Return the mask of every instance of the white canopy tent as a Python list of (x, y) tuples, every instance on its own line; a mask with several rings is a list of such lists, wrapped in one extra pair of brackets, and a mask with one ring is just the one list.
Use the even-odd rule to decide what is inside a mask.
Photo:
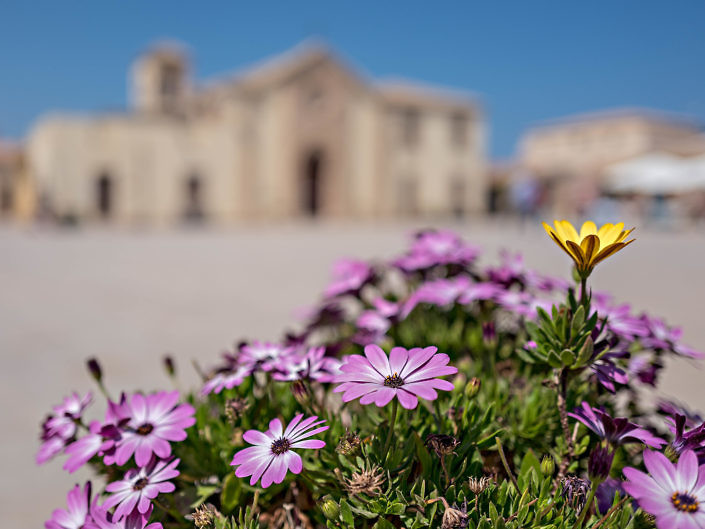
[(700, 157), (700, 162), (696, 164), (692, 159), (685, 159), (668, 153), (654, 152), (609, 166), (606, 170), (605, 186), (607, 190), (616, 193), (637, 193), (653, 195), (679, 194), (692, 189), (705, 189), (705, 157)]

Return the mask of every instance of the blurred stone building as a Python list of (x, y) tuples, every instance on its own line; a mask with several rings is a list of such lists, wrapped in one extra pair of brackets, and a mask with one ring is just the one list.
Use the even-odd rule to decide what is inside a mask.
[(694, 155), (705, 152), (705, 136), (693, 122), (683, 118), (664, 113), (641, 109), (620, 109), (562, 118), (528, 130), (520, 140), (518, 165), (524, 175), (529, 174), (545, 187), (546, 193), (545, 201), (555, 214), (563, 216), (582, 214), (601, 193), (605, 169), (612, 164), (648, 153), (663, 152), (684, 156)]
[(55, 115), (44, 117), (33, 128), (27, 142), (28, 165), (43, 206), (60, 217), (166, 224), (185, 219), (206, 219), (218, 221), (304, 217), (364, 217), (414, 215), (461, 215), (483, 209), (486, 181), (485, 122), (479, 105), (470, 95), (408, 82), (377, 82), (364, 78), (324, 46), (308, 43), (243, 72), (194, 84), (187, 52), (174, 45), (160, 45), (137, 59), (131, 71), (132, 107), (128, 112), (96, 115)]
[(27, 220), (31, 218), (36, 210), (34, 189), (27, 168), (25, 156), (22, 147), (18, 144), (0, 140), (0, 220)]

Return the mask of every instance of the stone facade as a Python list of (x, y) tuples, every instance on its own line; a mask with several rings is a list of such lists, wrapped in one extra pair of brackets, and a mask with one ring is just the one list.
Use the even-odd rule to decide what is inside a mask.
[(406, 82), (375, 82), (364, 78), (323, 45), (305, 44), (244, 72), (195, 85), (191, 79), (188, 55), (176, 46), (160, 46), (139, 57), (131, 69), (132, 108), (128, 113), (84, 116), (46, 116), (35, 125), (27, 141), (29, 169), (43, 203), (57, 215), (129, 223), (170, 224), (187, 218), (226, 222), (249, 219), (283, 219), (309, 216), (363, 218), (410, 215), (441, 216), (477, 213), (482, 210), (486, 184), (485, 122), (478, 103), (468, 95)]
[(528, 130), (521, 139), (519, 145), (519, 168), (546, 184), (550, 195), (547, 201), (557, 215), (570, 215), (583, 212), (588, 205), (600, 195), (604, 169), (617, 162), (652, 152), (668, 152), (680, 155), (687, 155), (705, 152), (705, 137), (692, 122), (663, 113), (638, 109), (621, 109), (565, 118)]

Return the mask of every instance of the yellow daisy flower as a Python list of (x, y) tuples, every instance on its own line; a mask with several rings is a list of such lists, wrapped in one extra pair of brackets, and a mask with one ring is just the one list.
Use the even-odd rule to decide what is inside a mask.
[(579, 234), (571, 223), (565, 220), (554, 220), (554, 228), (543, 222), (545, 230), (551, 237), (574, 261), (579, 274), (583, 278), (588, 277), (596, 265), (603, 260), (617, 252), (635, 240), (624, 241), (634, 228), (624, 231), (624, 223), (611, 224), (607, 223), (598, 229), (594, 222), (590, 221), (583, 223)]

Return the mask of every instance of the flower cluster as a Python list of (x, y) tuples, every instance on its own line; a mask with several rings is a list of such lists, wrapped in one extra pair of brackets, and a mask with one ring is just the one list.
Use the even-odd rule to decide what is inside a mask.
[(326, 355), (326, 347), (289, 346), (255, 341), (250, 344), (242, 344), (239, 349), (239, 354), (224, 354), (225, 364), (214, 371), (202, 388), (201, 393), (205, 395), (212, 393), (219, 393), (225, 389), (231, 389), (242, 384), (244, 380), (257, 372), (268, 373), (275, 380), (281, 381), (312, 380), (323, 382), (330, 382), (339, 369), (340, 361), (334, 357)]
[[(43, 422), (38, 463), (65, 453), (64, 469), (73, 472), (87, 464), (105, 479), (103, 493), (93, 496), (91, 481), (69, 491), (67, 508), (55, 510), (46, 529), (137, 529), (186, 528), (343, 527), (553, 527), (560, 529), (643, 527), (689, 529), (705, 526), (705, 420), (669, 402), (656, 407), (641, 394), (655, 386), (669, 354), (698, 360), (702, 355), (681, 342), (682, 332), (588, 287), (587, 280), (596, 267), (631, 242), (622, 224), (585, 224), (579, 231), (563, 220), (546, 230), (575, 263), (575, 282), (548, 277), (527, 268), (519, 255), (503, 251), (497, 264), (481, 265), (479, 251), (450, 231), (426, 230), (414, 234), (410, 248), (400, 256), (376, 263), (347, 258), (335, 264), (332, 281), (306, 321), (275, 342), (245, 341), (223, 356), (222, 364), (205, 374), (199, 391), (180, 402), (179, 392), (122, 394), (118, 400), (109, 399), (103, 420), (86, 421), (84, 411), (93, 397), (72, 394)], [(92, 359), (88, 367), (101, 392), (108, 396), (100, 366)], [(172, 358), (163, 364), (172, 381), (179, 387)]]
[[(101, 527), (99, 520), (109, 520), (113, 524), (127, 524), (126, 527), (145, 527), (152, 508), (151, 501), (159, 492), (172, 492), (175, 486), (167, 481), (180, 473), (176, 470), (179, 460), (172, 458), (172, 443), (185, 440), (187, 436), (186, 429), (194, 424), (194, 408), (188, 404), (179, 404), (179, 392), (173, 391), (146, 395), (135, 393), (129, 396), (123, 394), (118, 402), (108, 400), (104, 422), (92, 421), (88, 427), (84, 426), (80, 418), (80, 413), (90, 399), (78, 400), (75, 394), (53, 411), (69, 409), (71, 423), (49, 420), (46, 424), (61, 425), (62, 434), (71, 440), (62, 447), (68, 456), (63, 468), (72, 473), (92, 460), (100, 460), (104, 466), (116, 468), (126, 466), (133, 457), (136, 468), (129, 468), (122, 479), (108, 484), (106, 491), (115, 493), (107, 498), (102, 505), (91, 507), (91, 516), (94, 523)], [(46, 440), (38, 454), (38, 461), (45, 462)], [(73, 491), (69, 498), (69, 507), (75, 504), (79, 492)], [(80, 496), (83, 500), (90, 491), (88, 486)], [(78, 427), (84, 430), (83, 435), (79, 435)], [(114, 512), (109, 510), (118, 504)], [(61, 520), (64, 514), (53, 520)]]
[(48, 461), (61, 452), (74, 440), (85, 409), (93, 401), (90, 393), (83, 397), (74, 392), (73, 394), (65, 398), (63, 402), (53, 408), (53, 413), (46, 418), (42, 425), (41, 439), (42, 443), (36, 457), (37, 464), (42, 464)]
[(164, 529), (161, 523), (148, 523), (154, 507), (150, 503), (142, 513), (136, 508), (125, 516), (117, 517), (104, 505), (98, 505), (96, 498), (91, 502), (92, 488), (91, 482), (87, 482), (82, 489), (78, 484), (67, 494), (67, 509), (56, 509), (52, 514), (52, 518), (45, 523), (46, 529)]

